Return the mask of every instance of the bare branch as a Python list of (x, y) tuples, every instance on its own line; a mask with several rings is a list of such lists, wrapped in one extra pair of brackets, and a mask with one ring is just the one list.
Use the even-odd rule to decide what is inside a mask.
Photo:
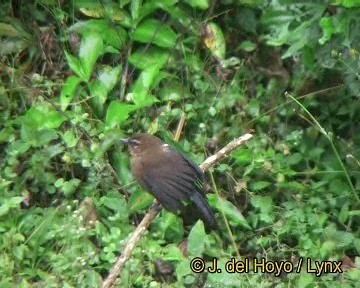
[(244, 135), (235, 139), (229, 143), (224, 147), (213, 155), (209, 157), (200, 165), (199, 165), (202, 170), (205, 171), (215, 164), (220, 161), (224, 158), (232, 151), (241, 145), (242, 145), (248, 141), (253, 137), (253, 135), (248, 133), (249, 134), (244, 134)]
[[(120, 274), (125, 264), (130, 257), (136, 245), (139, 241), (141, 237), (145, 232), (150, 225), (152, 221), (161, 210), (161, 206), (157, 204), (156, 199), (149, 211), (144, 217), (133, 233), (124, 249), (121, 254), (117, 259), (110, 272), (108, 276), (105, 280), (102, 287), (105, 288), (109, 288), (113, 287), (115, 282), (117, 278)], [(212, 166), (224, 158), (232, 151), (245, 143), (250, 140), (254, 136), (251, 134), (245, 134), (240, 137), (235, 139), (229, 143), (215, 154), (207, 158), (199, 167), (204, 171), (208, 170)]]

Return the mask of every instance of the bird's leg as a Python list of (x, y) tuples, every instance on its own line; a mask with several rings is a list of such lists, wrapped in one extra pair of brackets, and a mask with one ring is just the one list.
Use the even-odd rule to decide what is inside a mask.
[(156, 200), (155, 199), (150, 208), (151, 211), (153, 209), (159, 212), (162, 208), (162, 205)]

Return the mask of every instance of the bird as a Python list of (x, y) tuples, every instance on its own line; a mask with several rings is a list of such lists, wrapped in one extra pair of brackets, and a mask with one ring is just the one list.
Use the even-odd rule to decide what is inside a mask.
[(165, 209), (176, 214), (180, 214), (184, 219), (190, 212), (196, 220), (201, 219), (208, 230), (214, 230), (217, 226), (215, 216), (208, 203), (203, 190), (204, 174), (200, 167), (190, 159), (170, 145), (165, 143), (159, 138), (153, 135), (142, 133), (126, 139), (120, 139), (128, 148), (130, 159), (132, 173), (134, 177), (143, 189), (151, 193)]

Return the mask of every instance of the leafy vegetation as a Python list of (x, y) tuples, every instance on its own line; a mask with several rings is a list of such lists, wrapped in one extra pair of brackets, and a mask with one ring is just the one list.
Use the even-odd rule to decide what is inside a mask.
[[(133, 231), (152, 202), (152, 197), (137, 186), (129, 170), (129, 158), (118, 143), (119, 137), (145, 131), (156, 133), (170, 143), (181, 116), (185, 113), (186, 121), (180, 142), (174, 144), (199, 163), (234, 138), (252, 130), (253, 139), (207, 173), (208, 197), (220, 224), (219, 230), (206, 234), (201, 222), (186, 228), (179, 217), (164, 211), (157, 217), (127, 263), (119, 281), (119, 287), (191, 287), (195, 285), (209, 287), (354, 287), (360, 277), (360, 172), (360, 100), (360, 4), (356, 1), (249, 1), (180, 1), (172, 0), (152, 1), (49, 1), (3, 1), (0, 5), (1, 64), (0, 75), (0, 247), (0, 287), (99, 287)], [(305, 263), (300, 273), (253, 273), (194, 273), (190, 270), (190, 262), (196, 257), (204, 258), (209, 268), (215, 256), (221, 269), (233, 256), (238, 260), (264, 258), (268, 261), (290, 261), (296, 270), (299, 259), (315, 261), (343, 261), (343, 273), (325, 273), (318, 277), (313, 273), (306, 273)]]

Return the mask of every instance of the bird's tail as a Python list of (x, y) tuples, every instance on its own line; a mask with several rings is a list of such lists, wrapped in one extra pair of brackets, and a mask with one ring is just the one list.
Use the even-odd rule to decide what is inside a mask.
[(210, 229), (213, 230), (217, 227), (215, 216), (209, 205), (206, 200), (205, 196), (204, 196), (200, 193), (195, 193), (192, 198), (192, 200), (200, 214), (200, 218), (204, 221), (205, 226)]

